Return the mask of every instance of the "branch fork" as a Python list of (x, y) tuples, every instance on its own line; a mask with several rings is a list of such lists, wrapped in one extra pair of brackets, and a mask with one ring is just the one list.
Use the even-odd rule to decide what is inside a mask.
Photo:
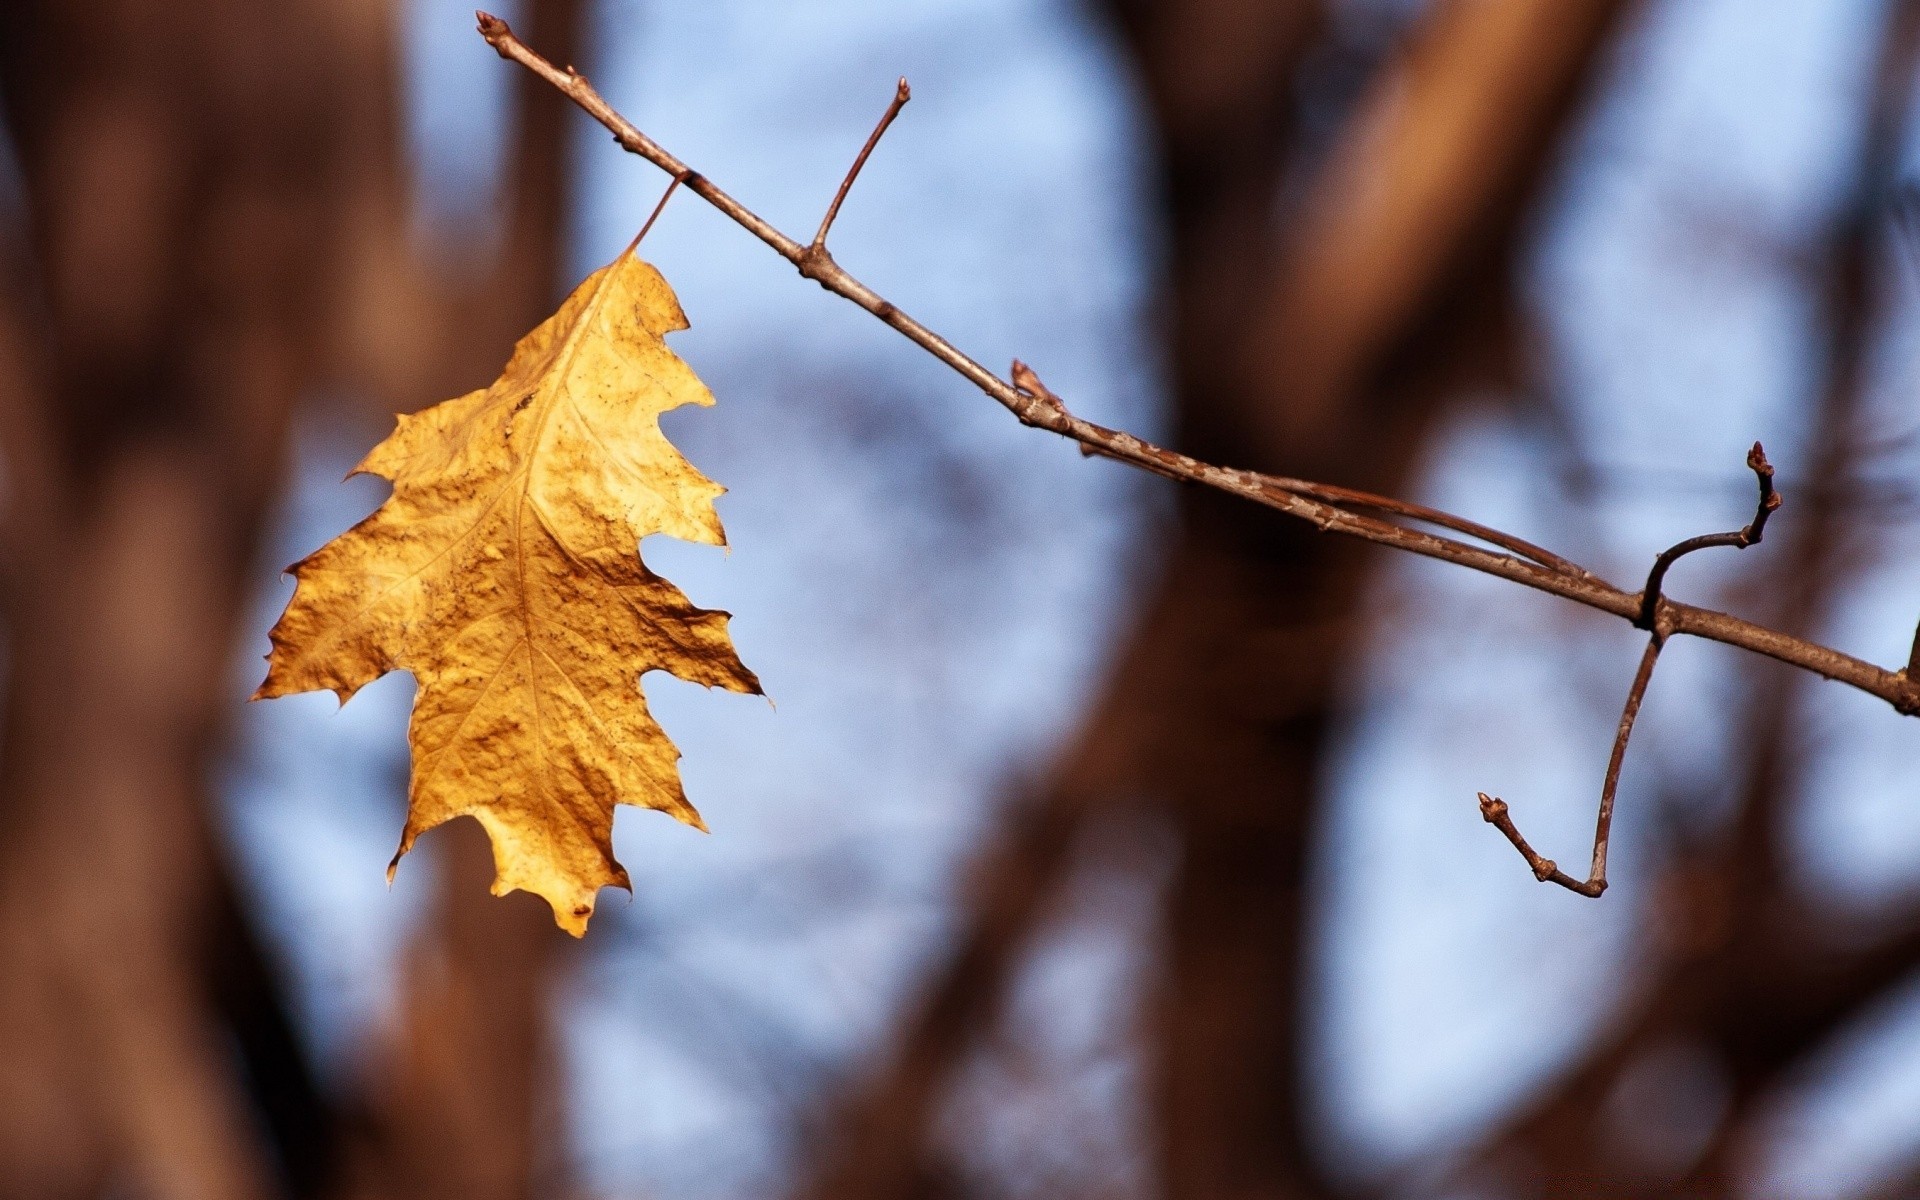
[(1651, 634), (1623, 709), (1602, 789), (1590, 870), (1586, 880), (1575, 880), (1534, 850), (1516, 828), (1506, 803), (1479, 792), (1480, 809), (1483, 819), (1497, 827), (1525, 859), (1538, 881), (1552, 882), (1584, 896), (1598, 898), (1607, 888), (1606, 870), (1612, 818), (1620, 773), (1636, 719), (1662, 648), (1674, 629), (1661, 590), (1665, 575), (1674, 562), (1695, 551), (1716, 547), (1743, 549), (1761, 542), (1768, 519), (1784, 501), (1773, 485), (1775, 471), (1758, 440), (1747, 454), (1746, 463), (1756, 476), (1759, 494), (1754, 518), (1739, 531), (1699, 536), (1678, 543), (1657, 556), (1641, 595), (1640, 607), (1632, 622)]
[(1661, 590), (1667, 571), (1681, 558), (1699, 550), (1718, 547), (1743, 549), (1761, 542), (1767, 520), (1782, 504), (1782, 496), (1773, 488), (1774, 469), (1765, 454), (1762, 444), (1756, 440), (1746, 457), (1747, 466), (1754, 472), (1758, 485), (1759, 497), (1754, 518), (1740, 530), (1726, 533), (1704, 535), (1682, 541), (1664, 551), (1656, 558), (1642, 592), (1641, 608), (1634, 624), (1651, 632), (1655, 628), (1657, 611), (1662, 601)]
[(1597, 899), (1608, 887), (1606, 874), (1615, 798), (1628, 744), (1666, 635), (1656, 630), (1650, 637), (1620, 717), (1602, 788), (1589, 873), (1584, 880), (1577, 880), (1561, 870), (1553, 860), (1539, 855), (1518, 831), (1506, 803), (1483, 792), (1478, 794), (1481, 817), (1498, 829), (1524, 858), (1538, 881), (1554, 883), (1583, 896)]

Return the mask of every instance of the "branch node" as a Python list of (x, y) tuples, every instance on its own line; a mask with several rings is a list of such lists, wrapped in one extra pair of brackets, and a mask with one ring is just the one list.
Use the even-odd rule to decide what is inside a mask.
[[(1509, 806), (1502, 800), (1482, 792), (1478, 794), (1481, 814), (1486, 822), (1495, 826), (1522, 855), (1536, 879), (1541, 882), (1556, 881), (1556, 876), (1565, 879), (1554, 861), (1537, 853), (1519, 832), (1511, 819)], [(1567, 880), (1567, 885), (1571, 887), (1575, 881)]]
[(810, 249), (823, 251), (828, 234), (854, 182), (883, 135), (912, 95), (907, 78), (903, 76), (898, 80), (895, 95), (860, 151), (836, 192), (810, 245)]
[(1024, 424), (1056, 428), (1070, 423), (1072, 418), (1063, 401), (1044, 384), (1033, 370), (1022, 361), (1014, 359), (1011, 366), (1011, 378), (1016, 392), (1025, 402), (1015, 413)]
[(795, 265), (802, 276), (827, 286), (827, 276), (838, 269), (837, 264), (823, 243), (817, 241), (801, 249), (795, 261)]

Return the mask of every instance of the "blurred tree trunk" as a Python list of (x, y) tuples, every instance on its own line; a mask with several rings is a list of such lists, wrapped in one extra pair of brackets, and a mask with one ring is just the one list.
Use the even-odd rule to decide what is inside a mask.
[[(165, 1200), (336, 1195), (515, 1197), (535, 1195), (536, 1123), (553, 1092), (544, 1027), (554, 930), (543, 907), (490, 900), (484, 845), (453, 846), (444, 900), (414, 960), (397, 1034), (344, 1117), (318, 1090), (222, 852), (209, 776), (235, 692), (229, 672), (266, 506), (280, 480), (289, 415), (303, 394), (347, 388), (375, 398), (382, 412), (415, 409), (485, 379), (556, 298), (568, 183), (561, 100), (520, 77), (503, 256), (483, 280), (440, 279), (410, 244), (411, 198), (402, 135), (397, 4), (17, 0), (0, 9), (0, 90), (23, 184), (19, 210), (0, 214), (0, 423), (8, 487), (0, 543), (8, 649), (6, 738), (0, 776), (0, 1195), (60, 1198), (124, 1189)], [(524, 22), (556, 54), (575, 51), (580, 7), (571, 0), (534, 0)]]
[(7, 231), (5, 417), (8, 494), (4, 541), (8, 663), (4, 763), (0, 767), (0, 1065), (0, 1193), (39, 1197), (88, 1196), (111, 1184), (163, 1199), (224, 1200), (319, 1185), (326, 1119), (226, 876), (207, 775), (231, 695), (230, 654), (265, 506), (277, 481), (287, 417), (312, 367), (330, 230), (326, 200), (339, 148), (328, 120), (343, 29), (325, 5), (207, 2), (187, 9), (131, 1), (17, 0), (0, 13), (0, 83), (23, 190)]

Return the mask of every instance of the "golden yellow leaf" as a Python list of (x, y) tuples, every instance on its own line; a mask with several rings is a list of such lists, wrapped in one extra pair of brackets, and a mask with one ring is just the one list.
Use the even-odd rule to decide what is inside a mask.
[(583, 282), (554, 315), (521, 341), (494, 385), (409, 416), (355, 470), (389, 478), (393, 494), (375, 513), (290, 569), (299, 582), (275, 630), (262, 697), (330, 688), (345, 702), (359, 687), (394, 669), (409, 670), (419, 682), (409, 734), (413, 758), (408, 820), (388, 878), (420, 833), (456, 816), (472, 815), (486, 828), (495, 850), (495, 895), (522, 888), (547, 898), (561, 927), (583, 935), (600, 886), (631, 883), (611, 852), (615, 803), (656, 808), (705, 829), (681, 788), (675, 747), (649, 713), (638, 679), (655, 668), (708, 686), (758, 694), (758, 682), (735, 655), (723, 613), (703, 610), (642, 564), (637, 543), (653, 532), (718, 545), (725, 539), (712, 502), (724, 490), (688, 464), (658, 428), (659, 415), (684, 404), (711, 405), (714, 397), (662, 338), (687, 324), (667, 281), (630, 250)]

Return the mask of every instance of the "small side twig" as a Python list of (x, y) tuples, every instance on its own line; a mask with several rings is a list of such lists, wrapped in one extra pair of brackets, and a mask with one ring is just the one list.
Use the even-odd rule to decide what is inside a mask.
[(898, 81), (895, 95), (857, 156), (835, 194), (809, 247), (810, 252), (817, 253), (823, 252), (828, 234), (852, 186), (877, 144), (912, 96), (908, 81), (903, 75)]
[(1650, 572), (1634, 623), (1652, 633), (1623, 708), (1602, 789), (1590, 870), (1585, 881), (1573, 878), (1532, 848), (1516, 828), (1505, 801), (1479, 793), (1482, 818), (1497, 827), (1523, 856), (1537, 879), (1559, 885), (1584, 896), (1598, 898), (1607, 888), (1606, 871), (1612, 818), (1619, 779), (1631, 734), (1660, 652), (1673, 627), (1661, 620), (1662, 586), (1669, 568), (1680, 558), (1699, 550), (1722, 546), (1742, 549), (1761, 542), (1768, 519), (1783, 501), (1773, 486), (1774, 470), (1757, 440), (1747, 455), (1747, 464), (1756, 476), (1759, 494), (1753, 520), (1738, 531), (1700, 536), (1677, 543), (1658, 556)]
[(1539, 881), (1555, 883), (1585, 897), (1598, 898), (1607, 888), (1606, 870), (1617, 788), (1630, 738), (1666, 634), (1657, 630), (1651, 635), (1623, 708), (1604, 781), (1598, 811), (1590, 871), (1586, 880), (1577, 880), (1560, 869), (1554, 861), (1537, 853), (1517, 830), (1505, 801), (1479, 793), (1480, 810), (1484, 820), (1496, 827), (1522, 855)]
[(1696, 551), (1716, 547), (1743, 549), (1761, 542), (1766, 521), (1784, 500), (1773, 487), (1774, 471), (1760, 442), (1756, 441), (1747, 455), (1747, 464), (1757, 477), (1759, 497), (1755, 515), (1751, 522), (1738, 531), (1700, 536), (1680, 542), (1660, 554), (1653, 565), (1642, 593), (1641, 608), (1635, 624), (1644, 629), (1653, 630), (1664, 579), (1670, 567), (1681, 558)]
[(1268, 477), (1272, 484), (1299, 495), (1348, 508), (1368, 510), (1439, 526), (1493, 545), (1574, 579), (1599, 582), (1599, 578), (1585, 568), (1543, 548), (1512, 535), (1456, 515), (1411, 502), (1340, 486), (1280, 477)]

